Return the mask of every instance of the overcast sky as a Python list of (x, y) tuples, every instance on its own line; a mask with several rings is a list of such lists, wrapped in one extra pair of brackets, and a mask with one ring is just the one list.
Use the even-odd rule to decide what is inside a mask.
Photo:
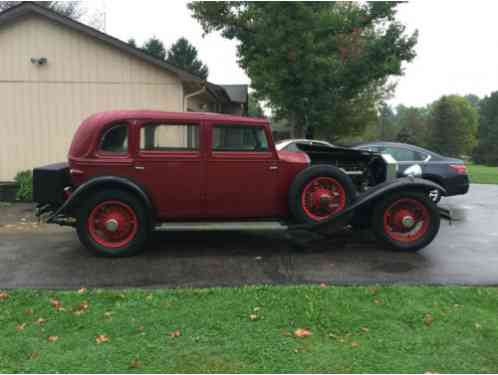
[[(419, 41), (416, 48), (417, 56), (412, 63), (407, 64), (404, 76), (398, 79), (398, 86), (392, 104), (401, 104), (419, 106), (427, 104), (444, 94), (464, 94), (472, 93), (483, 96), (498, 89), (498, 27), (496, 17), (498, 13), (498, 1), (439, 1), (415, 1), (399, 6), (399, 18), (407, 27), (409, 32), (419, 29)], [(91, 8), (106, 8), (106, 32), (125, 41), (133, 36), (139, 43), (154, 35), (163, 40), (168, 46), (181, 36), (187, 37), (198, 49), (200, 58), (210, 67), (209, 80), (215, 83), (251, 83), (244, 72), (237, 64), (236, 42), (228, 41), (215, 34), (211, 34), (203, 38), (201, 27), (191, 16), (184, 1), (145, 1), (102, 0), (92, 3)]]

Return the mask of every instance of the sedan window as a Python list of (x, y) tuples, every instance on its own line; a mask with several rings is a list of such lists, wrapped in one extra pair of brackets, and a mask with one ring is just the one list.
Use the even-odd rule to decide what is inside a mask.
[(267, 151), (269, 150), (267, 138), (263, 128), (261, 127), (253, 127), (237, 125), (216, 125), (213, 129), (212, 149), (215, 151)]
[(387, 147), (382, 150), (382, 153), (390, 154), (396, 161), (421, 161), (425, 160), (425, 159), (424, 155), (418, 152), (408, 149), (393, 147)]
[(147, 124), (141, 128), (140, 135), (140, 150), (145, 151), (191, 151), (198, 150), (199, 146), (198, 133), (198, 126), (193, 124)]

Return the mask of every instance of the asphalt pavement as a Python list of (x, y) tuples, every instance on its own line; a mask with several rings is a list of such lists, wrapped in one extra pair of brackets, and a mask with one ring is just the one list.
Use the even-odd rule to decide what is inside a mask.
[(233, 286), (252, 284), (300, 284), (307, 283), (352, 284), (389, 283), (425, 284), (498, 285), (498, 185), (473, 185), (467, 195), (443, 199), (441, 206), (450, 209), (454, 221), (442, 223), (440, 233), (432, 244), (416, 254), (397, 253), (379, 246), (368, 232), (358, 233), (344, 233), (331, 239), (302, 235), (296, 238), (283, 231), (172, 231), (155, 233), (143, 254), (129, 258), (96, 258), (85, 251), (72, 229), (43, 224), (36, 224), (31, 214), (31, 206), (17, 204), (10, 207), (0, 207), (0, 289), (27, 287), (60, 289), (87, 287), (188, 287)]

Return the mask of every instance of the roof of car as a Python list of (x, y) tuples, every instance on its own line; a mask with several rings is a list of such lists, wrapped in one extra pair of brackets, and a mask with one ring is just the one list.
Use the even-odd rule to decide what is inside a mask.
[(404, 143), (396, 142), (381, 141), (377, 142), (369, 142), (357, 144), (352, 147), (356, 148), (368, 146), (379, 146), (396, 147), (414, 150), (420, 151), (431, 154), (438, 155), (438, 154), (432, 151), (415, 145)]
[(212, 121), (219, 121), (232, 123), (253, 124), (268, 124), (268, 121), (264, 118), (257, 118), (206, 112), (172, 112), (149, 110), (121, 110), (115, 111), (103, 112), (95, 114), (86, 119), (83, 123), (94, 125), (103, 125), (109, 123), (133, 119), (148, 120), (159, 120), (180, 121), (184, 122), (191, 121), (203, 121), (207, 120)]

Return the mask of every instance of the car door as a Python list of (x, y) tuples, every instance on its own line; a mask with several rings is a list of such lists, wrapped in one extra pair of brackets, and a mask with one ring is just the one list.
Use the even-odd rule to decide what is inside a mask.
[(201, 154), (200, 131), (200, 124), (194, 122), (184, 123), (164, 121), (143, 121), (138, 128), (138, 148), (134, 166), (135, 170), (136, 180), (144, 186), (155, 204), (161, 218), (168, 219), (177, 219), (197, 217), (201, 216), (202, 183), (203, 177), (202, 172), (203, 168)]
[(276, 184), (278, 172), (277, 156), (274, 149), (268, 129), (263, 126), (236, 124), (227, 124), (211, 123), (208, 127), (209, 131), (210, 149), (208, 153), (206, 173), (206, 211), (208, 216), (212, 218), (255, 218), (274, 217), (277, 211), (276, 192)]

